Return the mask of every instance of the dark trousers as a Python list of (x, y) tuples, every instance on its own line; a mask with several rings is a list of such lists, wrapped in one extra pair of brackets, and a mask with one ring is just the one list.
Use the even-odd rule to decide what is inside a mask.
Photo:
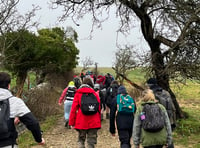
[(98, 129), (94, 129), (80, 130), (81, 129), (77, 130), (79, 134), (78, 136), (78, 140), (79, 148), (85, 148), (85, 141), (87, 137), (87, 143), (88, 147), (86, 148), (94, 148), (96, 143), (97, 143), (97, 133)]
[(163, 145), (157, 145), (153, 146), (149, 146), (143, 148), (163, 148)]
[(121, 144), (120, 148), (131, 148), (130, 140), (132, 136), (132, 129), (128, 129), (126, 130), (118, 130), (119, 139), (120, 141), (120, 146)]
[(173, 141), (171, 145), (167, 145), (169, 146), (166, 148), (174, 148), (174, 146)]

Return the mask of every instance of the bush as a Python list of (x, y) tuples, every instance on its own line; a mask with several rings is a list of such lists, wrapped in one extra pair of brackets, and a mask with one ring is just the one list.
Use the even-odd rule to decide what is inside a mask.
[(58, 100), (60, 96), (61, 92), (61, 91), (56, 90), (55, 88), (49, 87), (46, 87), (42, 88), (35, 88), (29, 91), (26, 96), (28, 98), (26, 102), (27, 105), (33, 113), (38, 119), (43, 120), (47, 117), (51, 115), (55, 115), (59, 114), (63, 112), (63, 108), (58, 105)]

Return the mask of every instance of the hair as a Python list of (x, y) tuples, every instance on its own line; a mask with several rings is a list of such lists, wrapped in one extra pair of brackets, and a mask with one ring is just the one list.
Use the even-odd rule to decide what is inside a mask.
[(0, 72), (0, 88), (8, 89), (8, 87), (11, 81), (11, 78), (9, 74), (5, 72)]
[(151, 89), (147, 89), (142, 92), (142, 96), (141, 101), (145, 102), (152, 101), (156, 102), (156, 101), (153, 91)]
[(119, 85), (118, 81), (117, 80), (113, 80), (110, 85), (117, 84), (115, 85)]
[(84, 77), (83, 84), (87, 84), (88, 85), (92, 88), (94, 88), (93, 80), (90, 78), (86, 77), (85, 79)]

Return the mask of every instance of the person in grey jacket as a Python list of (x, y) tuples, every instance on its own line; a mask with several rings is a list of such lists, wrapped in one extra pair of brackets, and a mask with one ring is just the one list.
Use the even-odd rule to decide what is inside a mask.
[(25, 104), (22, 99), (15, 97), (12, 94), (9, 90), (11, 79), (9, 74), (5, 72), (0, 72), (0, 101), (2, 101), (8, 99), (10, 108), (10, 118), (8, 121), (8, 125), (9, 133), (6, 137), (2, 135), (0, 135), (0, 147), (3, 148), (18, 148), (16, 140), (18, 136), (15, 126), (18, 122), (21, 122), (26, 125), (27, 128), (31, 131), (33, 136), (35, 140), (38, 144), (43, 145), (45, 144), (45, 140), (42, 137), (42, 132), (41, 132), (39, 123), (29, 109)]

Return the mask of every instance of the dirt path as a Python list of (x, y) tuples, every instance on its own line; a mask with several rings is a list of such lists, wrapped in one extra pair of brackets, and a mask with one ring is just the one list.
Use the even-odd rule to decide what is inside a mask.
[[(55, 126), (56, 127), (44, 133), (44, 137), (46, 141), (46, 145), (45, 146), (41, 146), (35, 145), (37, 146), (32, 146), (31, 148), (70, 148), (77, 148), (77, 134), (76, 130), (68, 129), (65, 128), (63, 118), (60, 118)], [(108, 119), (104, 119), (102, 122), (102, 127), (98, 132), (98, 141), (96, 147), (97, 148), (119, 148), (120, 143), (119, 142), (117, 134), (114, 138), (109, 132), (109, 121)], [(177, 146), (174, 148), (183, 148), (183, 146)], [(132, 148), (134, 147), (133, 145)]]
[[(76, 130), (68, 129), (65, 128), (63, 118), (60, 118), (57, 123), (57, 125), (53, 129), (49, 131), (44, 133), (44, 137), (46, 141), (46, 145), (44, 147), (42, 146), (33, 146), (30, 148), (45, 148), (43, 147), (50, 148), (77, 148), (77, 132)], [(98, 132), (98, 142), (96, 147), (99, 148), (118, 148), (119, 146), (118, 136), (112, 137), (108, 130), (109, 129), (108, 124), (109, 126), (109, 121), (108, 119), (104, 119), (102, 122), (102, 130), (101, 128)]]

